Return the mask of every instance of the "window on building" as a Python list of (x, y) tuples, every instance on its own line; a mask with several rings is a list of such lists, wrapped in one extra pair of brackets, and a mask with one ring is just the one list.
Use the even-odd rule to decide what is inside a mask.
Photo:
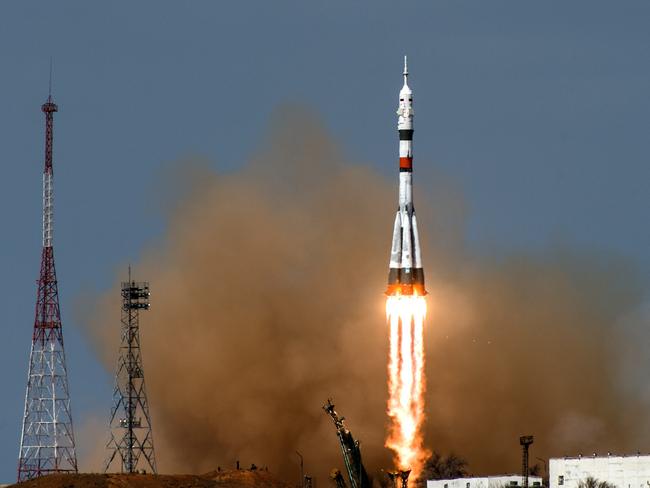
[(561, 474), (558, 478), (558, 485), (563, 485), (564, 483), (564, 476), (562, 475)]
[(518, 482), (516, 481), (510, 481), (510, 485), (513, 486), (518, 486)]
[(470, 488), (470, 484), (468, 481), (466, 484), (466, 488)]
[(533, 486), (541, 486), (541, 482), (535, 481), (537, 482), (533, 482)]

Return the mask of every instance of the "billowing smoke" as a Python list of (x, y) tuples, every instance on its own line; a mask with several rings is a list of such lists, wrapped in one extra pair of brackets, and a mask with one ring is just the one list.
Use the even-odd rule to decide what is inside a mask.
[[(143, 354), (159, 464), (163, 472), (202, 472), (236, 463), (265, 465), (288, 480), (298, 479), (298, 450), (305, 456), (306, 470), (323, 480), (331, 467), (343, 467), (333, 426), (320, 407), (331, 395), (360, 444), (370, 472), (390, 467), (391, 454), (385, 449), (387, 333), (384, 292), (397, 180), (387, 179), (368, 166), (350, 163), (311, 114), (289, 107), (276, 114), (267, 140), (244, 169), (223, 174), (195, 161), (180, 161), (173, 180), (188, 190), (170, 208), (168, 226), (161, 246), (144, 250), (142, 261), (134, 266), (136, 278), (151, 281), (152, 307), (142, 321)], [(471, 472), (511, 472), (519, 470), (519, 434), (535, 434), (534, 458), (597, 450), (637, 450), (647, 418), (640, 395), (629, 385), (620, 387), (621, 364), (628, 347), (617, 327), (620, 318), (641, 303), (641, 287), (628, 264), (604, 257), (584, 257), (556, 250), (536, 256), (512, 256), (493, 260), (473, 257), (462, 250), (463, 200), (436, 176), (417, 179), (416, 193), (429, 291), (429, 314), (426, 325), (428, 448), (443, 452), (453, 451), (469, 459)], [(97, 298), (93, 313), (85, 317), (89, 334), (109, 371), (114, 367), (119, 337), (119, 278), (113, 289)]]

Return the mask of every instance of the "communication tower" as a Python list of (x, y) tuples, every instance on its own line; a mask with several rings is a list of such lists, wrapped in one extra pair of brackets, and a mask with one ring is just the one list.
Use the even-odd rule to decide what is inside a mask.
[(63, 338), (53, 246), (53, 114), (59, 110), (52, 98), (50, 78), (50, 91), (47, 101), (40, 107), (45, 116), (45, 156), (43, 180), (42, 256), (38, 282), (34, 324), (30, 356), (19, 455), (17, 478), (19, 482), (53, 473), (77, 473), (77, 463)]
[(139, 469), (157, 473), (153, 441), (151, 419), (147, 400), (139, 334), (139, 311), (150, 309), (149, 296), (149, 283), (132, 281), (129, 267), (129, 281), (121, 283), (121, 295), (122, 299), (121, 318), (122, 329), (120, 351), (116, 374), (110, 423), (111, 436), (107, 446), (110, 453), (105, 463), (104, 472), (107, 472), (114, 460), (119, 459), (121, 473), (135, 473)]

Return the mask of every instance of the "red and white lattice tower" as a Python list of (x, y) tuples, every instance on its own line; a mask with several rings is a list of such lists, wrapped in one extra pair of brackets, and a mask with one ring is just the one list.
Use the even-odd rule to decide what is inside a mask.
[(45, 141), (45, 162), (43, 176), (43, 240), (42, 257), (38, 285), (34, 327), (30, 357), (18, 466), (18, 482), (53, 473), (77, 473), (77, 463), (62, 331), (53, 246), (53, 160), (52, 156), (53, 134), (53, 115), (58, 109), (50, 94), (46, 102), (41, 108), (45, 115), (46, 126)]

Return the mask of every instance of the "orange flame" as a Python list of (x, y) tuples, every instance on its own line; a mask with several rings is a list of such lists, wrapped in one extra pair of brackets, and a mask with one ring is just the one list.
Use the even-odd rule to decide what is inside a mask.
[(386, 308), (387, 318), (390, 324), (390, 340), (388, 372), (388, 387), (389, 391), (388, 412), (391, 422), (385, 445), (394, 452), (396, 465), (400, 469), (410, 469), (412, 480), (418, 479), (429, 451), (423, 446), (424, 400), (425, 381), (424, 372), (424, 354), (423, 325), (426, 312), (426, 302), (423, 296), (411, 295), (387, 296)]

